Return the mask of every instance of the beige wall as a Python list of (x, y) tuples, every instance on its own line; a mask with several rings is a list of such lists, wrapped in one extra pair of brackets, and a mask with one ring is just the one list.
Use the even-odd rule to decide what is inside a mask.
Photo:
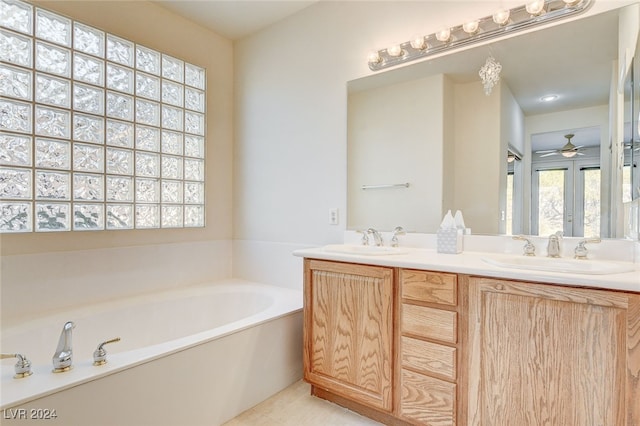
[(233, 46), (230, 41), (171, 13), (165, 9), (147, 1), (36, 1), (35, 4), (101, 29), (113, 34), (203, 67), (207, 70), (207, 86), (206, 207), (206, 227), (193, 229), (105, 231), (88, 232), (38, 233), (0, 236), (1, 255), (35, 253), (196, 241), (232, 239), (232, 200)]

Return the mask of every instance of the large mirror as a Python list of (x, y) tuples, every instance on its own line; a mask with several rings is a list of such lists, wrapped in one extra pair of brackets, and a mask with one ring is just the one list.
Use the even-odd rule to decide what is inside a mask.
[[(475, 234), (518, 234), (547, 235), (552, 229), (576, 236), (619, 237), (622, 188), (630, 178), (622, 170), (625, 164), (629, 172), (634, 161), (627, 155), (622, 165), (615, 160), (624, 155), (621, 119), (617, 120), (623, 91), (616, 86), (623, 80), (618, 67), (619, 35), (622, 8), (500, 41), (348, 82), (348, 187), (347, 228), (362, 229), (372, 226), (382, 230), (390, 230), (399, 225), (410, 231), (434, 233), (447, 210), (462, 210), (466, 225)], [(502, 64), (501, 81), (487, 96), (477, 72), (490, 55)], [(556, 96), (551, 102), (542, 98), (549, 95)]]

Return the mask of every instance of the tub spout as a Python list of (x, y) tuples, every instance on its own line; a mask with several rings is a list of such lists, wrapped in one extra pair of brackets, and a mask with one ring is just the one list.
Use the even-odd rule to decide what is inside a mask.
[(57, 348), (52, 358), (53, 366), (54, 367), (53, 372), (55, 373), (64, 372), (70, 370), (72, 365), (72, 357), (73, 353), (72, 348), (72, 331), (75, 326), (73, 322), (69, 321), (64, 324), (59, 340)]

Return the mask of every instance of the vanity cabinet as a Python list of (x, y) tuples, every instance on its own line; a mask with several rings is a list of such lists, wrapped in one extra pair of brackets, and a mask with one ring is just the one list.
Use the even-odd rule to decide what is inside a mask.
[(394, 270), (390, 268), (305, 259), (304, 336), (304, 378), (312, 385), (373, 408), (388, 412), (392, 411), (392, 364), (393, 332)]
[(404, 269), (399, 269), (399, 275), (401, 303), (399, 308), (401, 312), (398, 330), (399, 342), (399, 363), (397, 367), (399, 384), (397, 413), (400, 418), (412, 424), (423, 425), (449, 425), (464, 424), (457, 414), (459, 394), (464, 390), (458, 384), (459, 375), (458, 368), (462, 353), (460, 346), (460, 332), (465, 326), (461, 321), (465, 313), (457, 311), (465, 304), (458, 302), (465, 297), (459, 297), (458, 276), (454, 274)]
[(519, 282), (488, 278), (470, 277), (469, 281), (469, 425), (494, 425), (503, 424), (532, 425), (543, 424), (566, 425), (640, 425), (640, 295), (628, 293)]

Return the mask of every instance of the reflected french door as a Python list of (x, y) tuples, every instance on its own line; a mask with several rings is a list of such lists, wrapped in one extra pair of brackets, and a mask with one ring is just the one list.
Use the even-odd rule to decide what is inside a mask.
[(600, 236), (600, 230), (601, 210), (600, 206), (601, 192), (601, 178), (599, 166), (578, 165), (572, 161), (555, 163), (551, 166), (534, 169), (532, 179), (532, 235), (547, 236), (561, 230), (565, 236), (580, 236), (595, 237)]

